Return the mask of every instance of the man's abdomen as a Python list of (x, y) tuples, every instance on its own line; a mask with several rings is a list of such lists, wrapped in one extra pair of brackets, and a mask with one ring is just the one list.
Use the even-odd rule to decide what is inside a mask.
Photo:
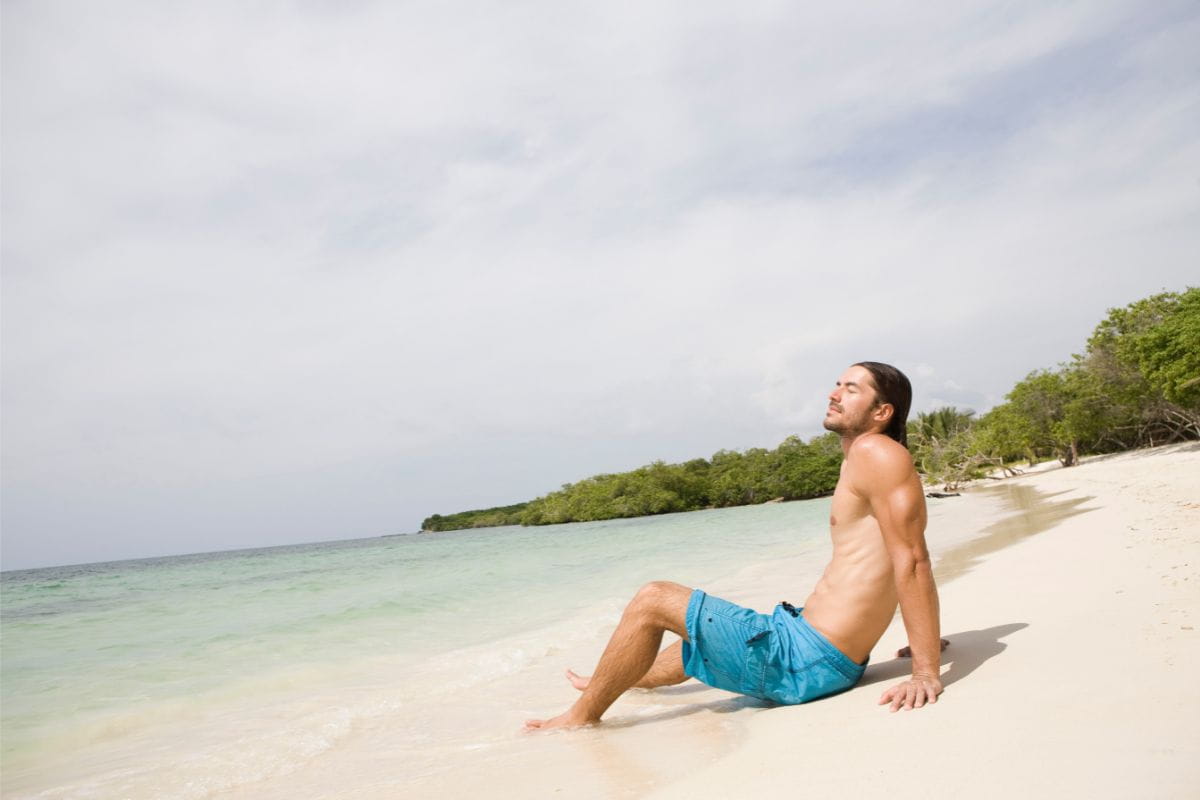
[(892, 621), (897, 605), (893, 581), (888, 574), (886, 581), (873, 580), (862, 582), (835, 581), (827, 574), (819, 583), (804, 604), (804, 617), (812, 626), (855, 663), (862, 663)]

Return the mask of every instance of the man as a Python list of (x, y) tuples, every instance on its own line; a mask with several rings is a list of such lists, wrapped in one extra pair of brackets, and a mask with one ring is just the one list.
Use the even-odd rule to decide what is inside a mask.
[[(877, 362), (860, 362), (846, 369), (831, 392), (824, 427), (840, 434), (844, 459), (831, 508), (832, 559), (802, 609), (783, 602), (768, 616), (671, 582), (650, 582), (629, 603), (591, 678), (568, 671), (568, 679), (583, 693), (571, 708), (553, 719), (527, 721), (528, 731), (594, 724), (622, 693), (632, 687), (649, 688), (677, 684), (692, 676), (713, 686), (786, 704), (800, 703), (849, 689), (862, 677), (870, 652), (900, 607), (910, 644), (900, 654), (912, 654), (912, 677), (885, 691), (879, 701), (893, 710), (918, 708), (936, 701), (943, 688), (939, 678), (941, 648), (938, 598), (924, 538), (926, 512), (922, 487), (906, 446), (906, 421), (911, 402), (911, 384), (899, 369)], [(664, 631), (677, 633), (683, 640), (658, 653)]]

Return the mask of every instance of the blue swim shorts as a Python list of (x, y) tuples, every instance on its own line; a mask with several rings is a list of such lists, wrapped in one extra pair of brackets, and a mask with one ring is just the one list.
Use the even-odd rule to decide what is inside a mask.
[(768, 616), (696, 590), (692, 592), (686, 614), (688, 640), (681, 643), (684, 672), (711, 686), (783, 704), (798, 704), (844, 691), (852, 687), (863, 675), (866, 664), (856, 664), (807, 623), (803, 616), (794, 616), (782, 603)]

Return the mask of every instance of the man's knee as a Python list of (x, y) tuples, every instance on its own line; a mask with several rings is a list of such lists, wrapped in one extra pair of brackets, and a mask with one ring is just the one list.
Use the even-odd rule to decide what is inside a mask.
[(651, 581), (640, 588), (629, 605), (628, 610), (641, 613), (652, 614), (662, 611), (678, 600), (682, 593), (690, 593), (687, 588), (679, 584), (667, 581)]

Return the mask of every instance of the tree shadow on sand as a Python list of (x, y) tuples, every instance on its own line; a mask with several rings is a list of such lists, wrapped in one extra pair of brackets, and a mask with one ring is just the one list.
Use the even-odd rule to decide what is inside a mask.
[(1094, 456), (1088, 456), (1080, 463), (1084, 465), (1108, 461), (1119, 458), (1139, 459), (1157, 456), (1167, 453), (1187, 453), (1200, 451), (1200, 442), (1170, 444), (1124, 451)]

